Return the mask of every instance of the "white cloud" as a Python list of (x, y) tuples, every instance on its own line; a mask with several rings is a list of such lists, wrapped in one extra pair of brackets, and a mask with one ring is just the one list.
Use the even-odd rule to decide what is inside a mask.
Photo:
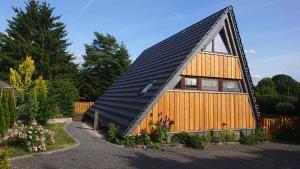
[(250, 50), (245, 50), (246, 55), (255, 55), (256, 54), (256, 50), (252, 49), (248, 49)]
[(251, 76), (252, 78), (253, 83), (256, 84), (263, 78), (263, 76), (258, 74), (255, 74)]
[(75, 52), (73, 55), (75, 59), (72, 61), (76, 64), (80, 64), (80, 66), (83, 62), (84, 64), (84, 60), (82, 56), (83, 54), (80, 52)]

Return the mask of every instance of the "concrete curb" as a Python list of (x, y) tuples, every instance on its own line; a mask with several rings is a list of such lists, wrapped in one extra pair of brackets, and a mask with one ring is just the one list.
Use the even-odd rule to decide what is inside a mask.
[(28, 155), (19, 156), (11, 158), (10, 159), (11, 161), (24, 158), (35, 156), (50, 154), (58, 152), (62, 152), (68, 150), (79, 146), (80, 145), (80, 141), (68, 132), (66, 128), (69, 124), (72, 124), (70, 123), (66, 123), (64, 126), (64, 130), (71, 138), (75, 140), (76, 143), (75, 144), (65, 148), (49, 151), (37, 153), (28, 154)]

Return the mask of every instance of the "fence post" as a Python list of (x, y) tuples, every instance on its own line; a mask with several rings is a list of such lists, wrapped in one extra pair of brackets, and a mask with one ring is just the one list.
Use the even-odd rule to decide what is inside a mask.
[(99, 121), (98, 122), (99, 118), (99, 112), (100, 111), (96, 110), (94, 116), (94, 130), (97, 130), (98, 129), (98, 125)]

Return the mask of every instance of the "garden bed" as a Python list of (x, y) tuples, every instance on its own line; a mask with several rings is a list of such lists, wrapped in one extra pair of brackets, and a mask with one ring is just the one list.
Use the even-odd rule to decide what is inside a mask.
[[(47, 151), (51, 151), (68, 147), (76, 143), (76, 141), (67, 133), (66, 132), (64, 128), (65, 126), (65, 124), (50, 124), (43, 126), (43, 127), (54, 132), (55, 133), (54, 140), (55, 138), (55, 143), (47, 146)], [(30, 152), (26, 151), (23, 147), (19, 147), (6, 144), (7, 143), (4, 143), (0, 144), (0, 153), (5, 152), (7, 153), (8, 157), (13, 157), (31, 154), (34, 154), (34, 152)]]

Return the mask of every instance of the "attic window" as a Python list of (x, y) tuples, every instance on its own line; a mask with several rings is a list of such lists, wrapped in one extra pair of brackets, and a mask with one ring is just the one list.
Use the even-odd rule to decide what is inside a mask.
[(211, 52), (215, 52), (224, 53), (228, 54), (229, 52), (228, 47), (228, 43), (227, 43), (224, 30), (221, 30), (212, 41), (208, 44), (204, 50), (204, 51)]
[(146, 94), (148, 91), (153, 85), (156, 81), (151, 81), (150, 83), (145, 86), (145, 87), (141, 92), (141, 94)]

